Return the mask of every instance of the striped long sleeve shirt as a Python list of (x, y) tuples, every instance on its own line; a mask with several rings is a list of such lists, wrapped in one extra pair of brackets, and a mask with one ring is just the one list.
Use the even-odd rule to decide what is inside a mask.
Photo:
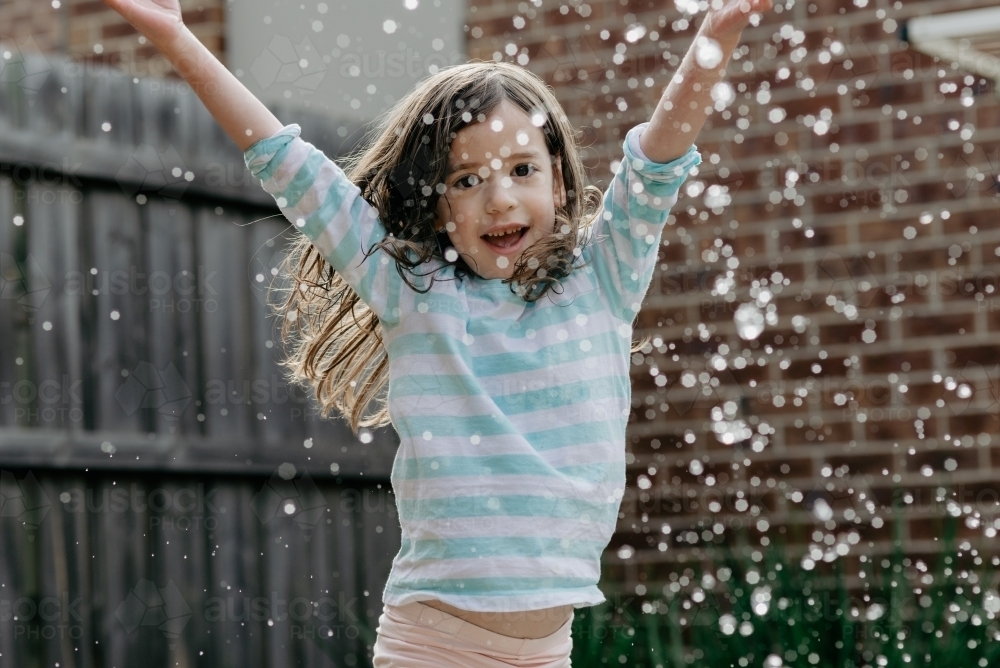
[(604, 195), (602, 208), (573, 271), (562, 282), (562, 291), (527, 303), (500, 281), (471, 276), (454, 281), (454, 266), (442, 262), (431, 291), (421, 294), (402, 281), (390, 256), (380, 250), (365, 258), (364, 252), (388, 234), (376, 212), (334, 162), (299, 136), (299, 126), (290, 125), (246, 150), (245, 163), (285, 214), (380, 319), (389, 362), (388, 413), (401, 442), (390, 474), (403, 537), (382, 597), (391, 606), (434, 598), (467, 611), (513, 612), (567, 605), (582, 607), (601, 603), (600, 558), (615, 529), (625, 486), (625, 431), (631, 403), (629, 368), (632, 324), (653, 276), (662, 229), (686, 177), (702, 160), (694, 145), (680, 158), (664, 165), (644, 160), (637, 143), (644, 124), (631, 129), (624, 142), (624, 159)]

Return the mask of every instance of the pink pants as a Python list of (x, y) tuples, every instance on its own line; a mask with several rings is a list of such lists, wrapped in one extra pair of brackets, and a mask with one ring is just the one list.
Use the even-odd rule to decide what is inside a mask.
[(565, 625), (548, 637), (537, 639), (518, 639), (489, 631), (419, 602), (400, 606), (385, 605), (379, 620), (373, 660), (373, 668), (504, 668), (512, 666), (523, 668), (569, 668), (570, 664), (572, 617)]

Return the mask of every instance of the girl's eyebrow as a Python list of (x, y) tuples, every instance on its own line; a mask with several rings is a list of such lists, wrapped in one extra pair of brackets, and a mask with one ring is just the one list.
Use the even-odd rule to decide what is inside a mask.
[[(531, 159), (540, 160), (540, 154), (535, 151), (514, 153), (508, 156), (505, 160), (518, 159)], [(464, 162), (449, 168), (447, 173), (450, 174), (473, 167), (477, 167), (479, 163), (473, 162)]]

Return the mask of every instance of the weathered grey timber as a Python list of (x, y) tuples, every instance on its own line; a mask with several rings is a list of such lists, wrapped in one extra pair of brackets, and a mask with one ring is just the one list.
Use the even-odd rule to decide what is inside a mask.
[[(187, 87), (176, 80), (134, 80), (115, 70), (26, 55), (5, 64), (0, 81), (0, 668), (54, 666), (78, 668), (365, 666), (389, 565), (400, 544), (399, 524), (388, 478), (397, 441), (392, 430), (375, 431), (364, 444), (339, 420), (319, 420), (308, 391), (285, 383), (279, 363), (280, 347), (266, 289), (293, 231), (246, 169), (240, 154)], [(279, 119), (303, 125), (303, 137), (336, 158), (352, 148), (362, 132), (317, 116), (278, 111)]]

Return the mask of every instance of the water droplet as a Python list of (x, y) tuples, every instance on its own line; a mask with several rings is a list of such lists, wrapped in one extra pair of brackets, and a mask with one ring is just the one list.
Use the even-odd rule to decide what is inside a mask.
[(642, 38), (646, 33), (646, 29), (644, 25), (638, 23), (632, 25), (626, 30), (625, 35), (626, 41), (633, 43)]
[(764, 330), (764, 316), (756, 305), (752, 303), (743, 303), (737, 310), (734, 316), (734, 322), (736, 326), (738, 335), (745, 340), (753, 340), (758, 338)]
[(719, 621), (720, 629), (724, 635), (733, 635), (736, 630), (736, 618), (732, 615), (727, 613), (720, 616)]
[(814, 503), (812, 509), (813, 515), (819, 520), (823, 522), (830, 521), (833, 517), (833, 510), (826, 501), (825, 499), (819, 498)]
[(713, 100), (724, 107), (728, 106), (735, 101), (736, 95), (732, 86), (727, 82), (719, 82), (712, 87), (711, 95)]
[(698, 65), (705, 69), (712, 69), (719, 66), (723, 59), (723, 53), (721, 47), (717, 41), (706, 36), (700, 36), (696, 41), (696, 50), (695, 54)]

